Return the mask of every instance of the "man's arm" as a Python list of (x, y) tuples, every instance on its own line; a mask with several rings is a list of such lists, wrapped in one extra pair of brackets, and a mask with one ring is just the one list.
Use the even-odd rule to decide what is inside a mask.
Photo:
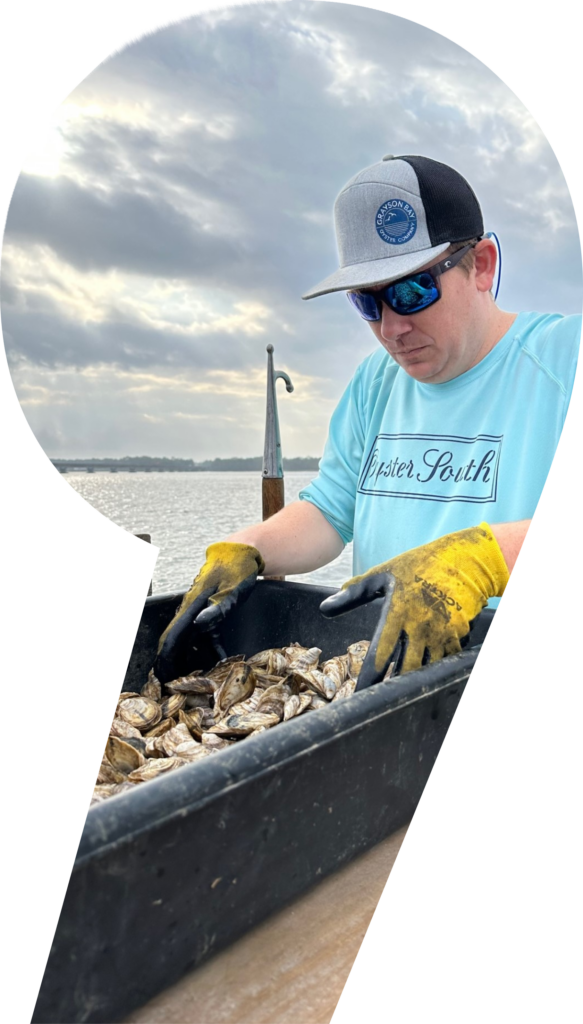
[(264, 575), (286, 575), (310, 572), (330, 562), (340, 554), (344, 546), (341, 537), (315, 505), (308, 501), (297, 501), (287, 506), (269, 519), (232, 534), (224, 540), (255, 546), (265, 562)]
[[(340, 554), (344, 546), (341, 537), (316, 506), (307, 501), (296, 501), (269, 519), (229, 535), (225, 540), (253, 545), (259, 550), (266, 564), (265, 575), (285, 575), (309, 572), (329, 563)], [(500, 547), (509, 571), (513, 570), (518, 555), (530, 524), (530, 520), (490, 525)]]
[(491, 525), (491, 529), (502, 552), (509, 572), (512, 572), (522, 545), (530, 524), (531, 520), (520, 521)]

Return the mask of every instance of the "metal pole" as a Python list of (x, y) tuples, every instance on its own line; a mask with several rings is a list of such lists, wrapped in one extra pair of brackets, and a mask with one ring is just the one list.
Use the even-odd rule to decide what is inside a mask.
[[(285, 504), (283, 463), (277, 406), (276, 381), (280, 378), (284, 380), (288, 394), (293, 392), (294, 388), (290, 378), (284, 371), (275, 371), (273, 361), (273, 345), (269, 344), (267, 348), (268, 357), (267, 378), (266, 423), (262, 478), (262, 503), (263, 521), (282, 510)], [(269, 577), (281, 579), (285, 577)]]

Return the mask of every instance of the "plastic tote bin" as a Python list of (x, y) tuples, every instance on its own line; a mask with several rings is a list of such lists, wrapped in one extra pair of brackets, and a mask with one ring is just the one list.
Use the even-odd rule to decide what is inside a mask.
[[(36, 1005), (33, 1023), (115, 1022), (308, 888), (411, 820), (493, 615), (486, 611), (478, 618), (469, 648), (434, 665), (375, 686), (315, 712), (298, 717), (193, 764), (93, 806), (88, 815)], [(321, 617), (317, 606), (333, 589), (262, 579), (245, 604), (224, 623), (219, 638), (227, 654), (251, 653), (295, 642), (322, 648), (324, 658), (344, 652), (348, 644), (371, 637), (379, 611), (377, 602), (333, 620)], [(160, 634), (172, 617), (182, 594), (147, 599), (123, 689), (137, 690), (146, 679)], [(206, 637), (185, 669), (208, 666), (216, 657)]]

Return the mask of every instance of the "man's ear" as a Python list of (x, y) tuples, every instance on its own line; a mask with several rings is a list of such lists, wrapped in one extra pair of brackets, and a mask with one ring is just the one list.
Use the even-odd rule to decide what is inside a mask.
[(482, 239), (477, 245), (474, 250), (474, 269), (476, 285), (479, 291), (487, 292), (491, 291), (496, 271), (496, 267), (498, 254), (495, 243), (489, 239)]

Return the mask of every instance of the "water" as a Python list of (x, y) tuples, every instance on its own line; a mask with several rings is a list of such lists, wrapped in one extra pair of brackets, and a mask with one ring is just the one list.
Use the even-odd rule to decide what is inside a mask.
[[(154, 594), (187, 588), (204, 561), (206, 546), (261, 519), (261, 478), (257, 472), (149, 473), (72, 472), (65, 474), (66, 481), (95, 508), (121, 527), (132, 533), (149, 533), (159, 552), (152, 583)], [(337, 587), (352, 575), (352, 545), (348, 545), (337, 559), (312, 573), (286, 577), (291, 580)], [(308, 484), (315, 474), (308, 472), (290, 473), (285, 476), (286, 504), (296, 500), (300, 490)]]

